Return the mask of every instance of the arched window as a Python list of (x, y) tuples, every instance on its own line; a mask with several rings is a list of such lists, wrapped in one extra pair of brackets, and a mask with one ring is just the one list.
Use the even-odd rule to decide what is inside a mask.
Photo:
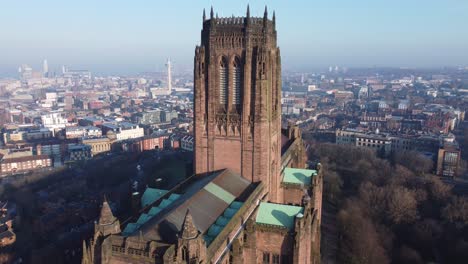
[(188, 249), (184, 246), (181, 251), (183, 252), (181, 252), (182, 254), (182, 261), (184, 261), (188, 263), (189, 263), (189, 254)]
[(233, 90), (232, 101), (233, 105), (240, 105), (241, 103), (241, 86), (242, 84), (241, 75), (242, 70), (240, 60), (236, 57), (233, 64)]
[(227, 62), (224, 56), (221, 60), (219, 68), (219, 101), (220, 105), (226, 107), (227, 103), (228, 80), (228, 71)]

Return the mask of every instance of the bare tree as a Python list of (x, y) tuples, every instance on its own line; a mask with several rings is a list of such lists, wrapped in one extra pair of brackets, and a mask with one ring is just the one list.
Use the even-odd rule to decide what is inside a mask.
[(369, 218), (364, 216), (360, 205), (355, 201), (347, 201), (345, 208), (338, 213), (338, 220), (342, 231), (343, 237), (341, 248), (342, 252), (341, 256), (344, 263), (369, 264), (379, 263), (384, 264), (391, 263), (379, 239), (379, 236), (373, 223)]
[(406, 152), (396, 153), (394, 159), (395, 159), (395, 163), (400, 164), (413, 171), (420, 174), (424, 173), (428, 173), (432, 171), (434, 166), (432, 160), (415, 151), (404, 151)]
[(387, 198), (388, 214), (389, 218), (392, 222), (396, 224), (405, 223), (410, 223), (417, 219), (418, 215), (417, 205), (417, 201), (414, 192), (404, 187), (399, 186), (397, 187), (391, 187), (387, 192)]
[(445, 219), (450, 222), (458, 225), (459, 226), (467, 226), (468, 224), (468, 198), (464, 197), (456, 197), (452, 199), (452, 200), (443, 210), (442, 214)]
[(427, 176), (429, 191), (433, 198), (438, 201), (445, 201), (452, 195), (451, 191), (452, 187), (442, 182), (440, 178), (436, 176)]
[(409, 247), (405, 245), (404, 245), (400, 248), (399, 253), (399, 258), (398, 263), (405, 264), (420, 264), (424, 263), (424, 261), (418, 252), (412, 248)]

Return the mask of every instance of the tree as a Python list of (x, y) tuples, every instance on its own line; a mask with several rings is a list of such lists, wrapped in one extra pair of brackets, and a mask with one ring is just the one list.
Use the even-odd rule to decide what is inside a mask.
[(468, 198), (464, 197), (460, 197), (458, 196), (454, 198), (453, 198), (449, 204), (443, 209), (443, 213), (442, 214), (445, 219), (450, 222), (458, 225), (459, 226), (467, 226), (468, 224)]
[(429, 186), (429, 191), (431, 196), (437, 201), (445, 201), (452, 195), (451, 191), (452, 187), (442, 182), (440, 178), (436, 176), (428, 176), (427, 178)]
[(407, 223), (412, 222), (418, 218), (417, 201), (414, 192), (404, 187), (399, 186), (397, 187), (389, 186), (387, 192), (387, 196), (388, 216), (391, 221), (396, 224)]
[(396, 153), (394, 156), (394, 162), (401, 165), (406, 167), (414, 172), (419, 174), (428, 173), (432, 171), (434, 166), (432, 160), (415, 151), (405, 151), (400, 153)]
[(399, 252), (398, 257), (399, 258), (398, 263), (405, 264), (415, 264), (424, 263), (424, 262), (418, 251), (415, 250), (405, 245), (404, 245), (400, 248)]
[(386, 206), (386, 194), (384, 189), (375, 185), (370, 182), (365, 182), (360, 185), (359, 192), (359, 197), (361, 202), (363, 206), (363, 210), (367, 211), (367, 213), (375, 219), (381, 219), (383, 218)]
[(373, 223), (369, 218), (364, 216), (362, 209), (358, 202), (354, 200), (348, 200), (342, 210), (338, 214), (338, 222), (343, 236), (340, 249), (342, 252), (341, 256), (344, 263), (359, 264), (372, 264), (377, 263), (386, 264), (391, 262), (385, 251), (379, 238), (379, 236)]
[(341, 189), (343, 185), (343, 182), (338, 174), (334, 171), (330, 170), (326, 170), (324, 174), (324, 192), (328, 201), (334, 203), (336, 203), (338, 199), (341, 194)]

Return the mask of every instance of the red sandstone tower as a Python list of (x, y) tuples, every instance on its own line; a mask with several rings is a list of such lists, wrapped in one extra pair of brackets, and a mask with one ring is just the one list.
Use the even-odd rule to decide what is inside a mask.
[(280, 51), (277, 46), (275, 22), (275, 15), (269, 20), (266, 8), (263, 18), (251, 17), (248, 9), (246, 17), (219, 18), (211, 12), (209, 21), (203, 15), (203, 28), (201, 34), (201, 45), (196, 47), (195, 55), (194, 82), (195, 97), (194, 101), (195, 115), (195, 173), (200, 174), (226, 168), (238, 173), (248, 180), (255, 182), (263, 181), (269, 187), (270, 199), (275, 202), (279, 185), (281, 145), (281, 66)]

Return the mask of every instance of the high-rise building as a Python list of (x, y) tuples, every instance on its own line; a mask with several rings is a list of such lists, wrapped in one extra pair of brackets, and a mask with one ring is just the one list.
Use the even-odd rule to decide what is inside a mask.
[(171, 66), (171, 62), (169, 58), (168, 57), (166, 65), (167, 69), (167, 86), (168, 94), (171, 94), (172, 90), (172, 83)]
[(48, 63), (46, 59), (44, 59), (43, 64), (43, 77), (44, 77), (48, 78), (49, 76), (49, 70)]
[(208, 20), (204, 12), (201, 45), (195, 48), (194, 66), (195, 174), (174, 189), (166, 190), (147, 188), (141, 197), (137, 194), (132, 196), (135, 205), (140, 204), (137, 215), (125, 221), (123, 227), (113, 215), (108, 203), (104, 202), (100, 218), (95, 227), (95, 235), (92, 241), (83, 245), (83, 264), (98, 263), (286, 263), (303, 264), (320, 263), (320, 233), (322, 194), (322, 173), (319, 165), (314, 169), (308, 169), (306, 165), (305, 147), (298, 126), (281, 129), (281, 65), (279, 49), (276, 45), (276, 28), (275, 14), (270, 20), (266, 9), (263, 17), (251, 17), (248, 8), (246, 17), (216, 18), (212, 9)]
[(18, 71), (22, 80), (25, 80), (33, 78), (33, 68), (26, 64), (24, 64), (19, 67)]

